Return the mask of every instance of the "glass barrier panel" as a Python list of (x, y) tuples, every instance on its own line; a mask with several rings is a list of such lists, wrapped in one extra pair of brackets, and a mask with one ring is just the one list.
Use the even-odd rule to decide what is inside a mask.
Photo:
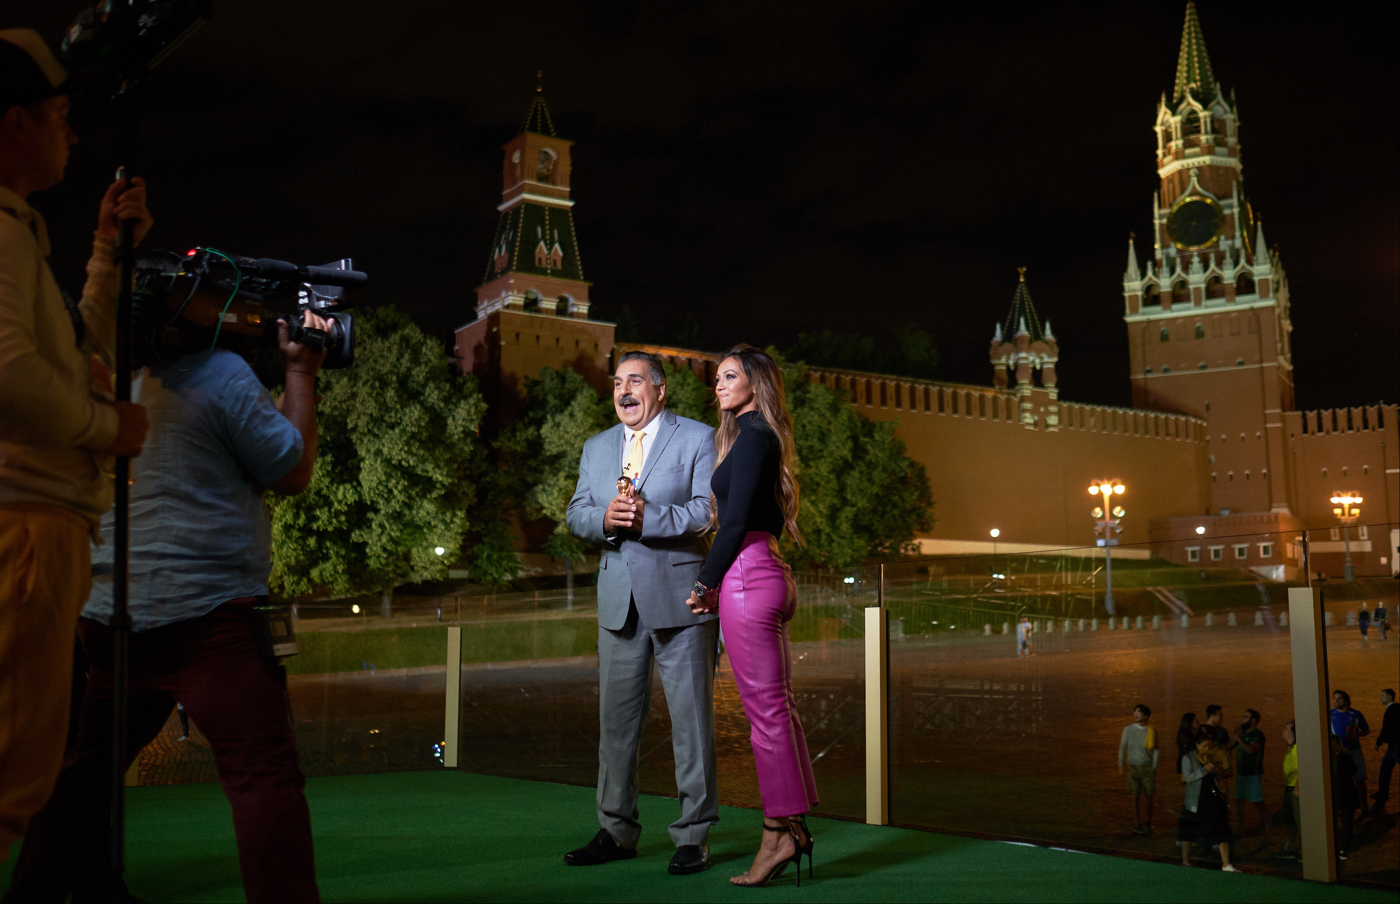
[[(303, 771), (308, 777), (442, 768), (437, 745), (442, 741), (446, 660), (446, 631), (433, 612), (397, 611), (383, 618), (376, 603), (340, 601), (299, 605), (296, 609), (297, 655), (282, 660), (288, 674), (289, 705)], [(142, 785), (218, 781), (212, 752), (198, 725), (178, 708), (172, 712), (162, 733), (139, 754), (136, 770), (128, 779)]]
[[(596, 590), (577, 590), (570, 607), (561, 598), (467, 601), (449, 609), (452, 620), (463, 627), (463, 663), (461, 685), (462, 769), (514, 777), (592, 785), (597, 781), (599, 735)], [(863, 606), (875, 603), (875, 584), (859, 573), (835, 576), (798, 575), (798, 607), (790, 628), (794, 689), (822, 801), (820, 812), (851, 816), (864, 815)], [(758, 807), (761, 803), (746, 719), (727, 656), (721, 653), (713, 688), (720, 801), (729, 804)], [(675, 795), (676, 787), (670, 716), (660, 678), (653, 672), (650, 709), (639, 748), (639, 788), (644, 793)]]
[[(1400, 686), (1400, 646), (1394, 632), (1400, 588), (1394, 577), (1394, 524), (1352, 524), (1339, 539), (1331, 528), (1309, 532), (1313, 586), (1321, 591), (1325, 621), (1327, 678), (1331, 697), (1330, 725), (1337, 738), (1333, 801), (1338, 816), (1334, 828), (1338, 848), (1346, 851), (1347, 859), (1339, 864), (1339, 876), (1400, 886), (1400, 835), (1395, 816), (1400, 790), (1396, 785), (1395, 770), (1400, 761), (1400, 745), (1382, 744), (1382, 732), (1390, 707), (1382, 691)], [(1399, 708), (1390, 717), (1393, 732), (1400, 731)]]
[[(1267, 809), (1267, 826), (1248, 786), (1237, 810), (1234, 790), (1257, 782), (1229, 780), (1224, 804), (1234, 836), (1233, 857), (1251, 871), (1297, 872), (1297, 864), (1274, 856), (1284, 847), (1282, 725), (1294, 716), (1286, 590), (1304, 581), (1299, 533), (1205, 536), (1184, 543), (1113, 547), (1107, 560), (1101, 547), (1009, 554), (944, 557), (898, 564), (886, 580), (891, 622), (890, 662), (891, 814), (898, 824), (1109, 852), (1125, 852), (1180, 862), (1177, 832), (1186, 791), (1179, 772), (1178, 730), (1184, 722), (1208, 724), (1207, 707), (1221, 706), (1217, 730), (1231, 767), (1240, 767), (1238, 740), (1248, 708), (1259, 711), (1263, 758), (1246, 757), (1243, 771), (1256, 774)], [(1393, 649), (1372, 641), (1377, 650), (1351, 681), (1372, 697), (1398, 673)], [(1157, 758), (1134, 769), (1129, 754), (1148, 736), (1133, 712), (1140, 703), (1150, 707)], [(1393, 577), (1357, 578), (1345, 592), (1373, 600), (1396, 593)], [(1397, 862), (1393, 820), (1375, 849)], [(1212, 846), (1196, 845), (1191, 856), (1212, 859)], [(1153, 790), (1150, 826), (1146, 798), (1128, 790)], [(1121, 774), (1119, 750), (1127, 743)]]

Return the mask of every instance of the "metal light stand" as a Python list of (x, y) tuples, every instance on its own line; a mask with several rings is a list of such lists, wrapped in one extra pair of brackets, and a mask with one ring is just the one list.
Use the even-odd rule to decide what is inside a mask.
[[(111, 816), (110, 833), (110, 864), (114, 878), (120, 878), (124, 871), (124, 831), (126, 752), (128, 737), (128, 674), (131, 622), (129, 611), (129, 524), (130, 458), (117, 457), (115, 469), (114, 535), (111, 627), (113, 631), (112, 672), (112, 746), (110, 769)], [(131, 321), (135, 262), (135, 221), (125, 220), (120, 223), (119, 241), (120, 279), (116, 324), (116, 400), (131, 402)], [(129, 187), (136, 169), (139, 147), (140, 92), (144, 77), (133, 77), (124, 82), (120, 95), (122, 110), (121, 166), (117, 172)]]

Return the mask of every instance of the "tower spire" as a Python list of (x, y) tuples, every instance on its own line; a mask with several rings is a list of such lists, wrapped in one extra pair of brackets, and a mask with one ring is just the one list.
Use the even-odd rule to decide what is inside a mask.
[(1124, 276), (1125, 281), (1138, 282), (1141, 278), (1140, 272), (1135, 250), (1135, 234), (1130, 231), (1128, 243), (1128, 250), (1127, 265)]
[(1188, 92), (1200, 101), (1208, 101), (1214, 98), (1218, 90), (1210, 64), (1193, 0), (1188, 0), (1184, 27), (1174, 89), (1173, 103), (1179, 103)]
[(521, 131), (553, 137), (557, 137), (543, 94), (542, 80), (543, 76), (542, 70), (537, 70), (537, 89)]
[(1040, 341), (1044, 336), (1040, 321), (1033, 306), (1025, 280), (1025, 267), (1018, 267), (1019, 279), (1010, 310), (1004, 322), (1003, 335), (1012, 338), (1022, 331), (1029, 335), (1031, 342)]

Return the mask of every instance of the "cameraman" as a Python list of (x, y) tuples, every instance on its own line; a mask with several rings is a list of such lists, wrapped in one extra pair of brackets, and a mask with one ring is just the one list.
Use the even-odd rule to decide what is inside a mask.
[[(160, 733), (177, 701), (209, 741), (232, 813), (247, 901), (318, 901), (309, 813), (289, 713), (285, 669), (260, 646), (255, 619), (268, 594), (271, 522), (263, 490), (291, 495), (305, 491), (312, 478), (317, 446), (315, 380), (325, 356), (289, 339), (286, 321), (278, 323), (280, 349), (286, 373), (280, 412), (246, 360), (224, 348), (187, 354), (170, 364), (143, 369), (133, 382), (133, 394), (151, 411), (151, 432), (144, 456), (137, 460), (131, 498), (130, 611), (132, 619), (127, 764)], [(81, 875), (79, 864), (105, 863), (111, 731), (111, 557), (94, 558), (94, 588), (79, 624), (79, 636), (92, 663), (76, 743), (65, 759), (51, 801), (33, 820), (19, 856), (7, 901), (110, 900), (123, 890), (105, 887), (108, 875)], [(308, 312), (303, 325), (325, 330), (328, 322)]]
[(30, 194), (60, 183), (76, 136), (67, 119), (66, 73), (36, 32), (18, 29), (0, 31), (0, 861), (7, 859), (12, 842), (25, 833), (27, 820), (45, 804), (59, 770), (68, 723), (75, 624), (90, 587), (89, 534), (96, 540), (98, 520), (113, 504), (112, 456), (138, 456), (148, 430), (144, 408), (125, 402), (108, 403), (110, 384), (101, 386), (113, 352), (119, 272), (113, 261), (119, 221), (133, 219), (138, 243), (151, 225), (142, 181), (112, 183), (100, 203), (97, 229), (81, 301), (74, 305), (58, 287), (47, 261), (50, 247), (43, 217), (27, 203)]

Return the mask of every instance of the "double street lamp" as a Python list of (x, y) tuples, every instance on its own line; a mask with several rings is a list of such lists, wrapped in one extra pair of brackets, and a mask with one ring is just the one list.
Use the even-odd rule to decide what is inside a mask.
[(1337, 492), (1331, 497), (1331, 501), (1334, 506), (1333, 513), (1342, 522), (1345, 554), (1345, 579), (1348, 583), (1353, 581), (1353, 568), (1349, 543), (1349, 527), (1360, 518), (1361, 511), (1359, 507), (1363, 500), (1361, 496), (1353, 492)]
[(1005, 575), (998, 571), (997, 564), (997, 540), (1001, 531), (997, 528), (992, 528), (990, 534), (993, 544), (992, 576), (994, 580), (1004, 579)]
[(1109, 615), (1115, 614), (1115, 606), (1112, 592), (1111, 573), (1111, 547), (1118, 545), (1118, 537), (1121, 533), (1120, 519), (1127, 513), (1121, 506), (1114, 505), (1114, 497), (1125, 493), (1126, 489), (1124, 484), (1117, 480), (1100, 480), (1091, 484), (1088, 489), (1089, 494), (1100, 497), (1100, 503), (1093, 508), (1092, 513), (1095, 519), (1096, 544), (1105, 549), (1106, 578), (1106, 592), (1104, 604)]

